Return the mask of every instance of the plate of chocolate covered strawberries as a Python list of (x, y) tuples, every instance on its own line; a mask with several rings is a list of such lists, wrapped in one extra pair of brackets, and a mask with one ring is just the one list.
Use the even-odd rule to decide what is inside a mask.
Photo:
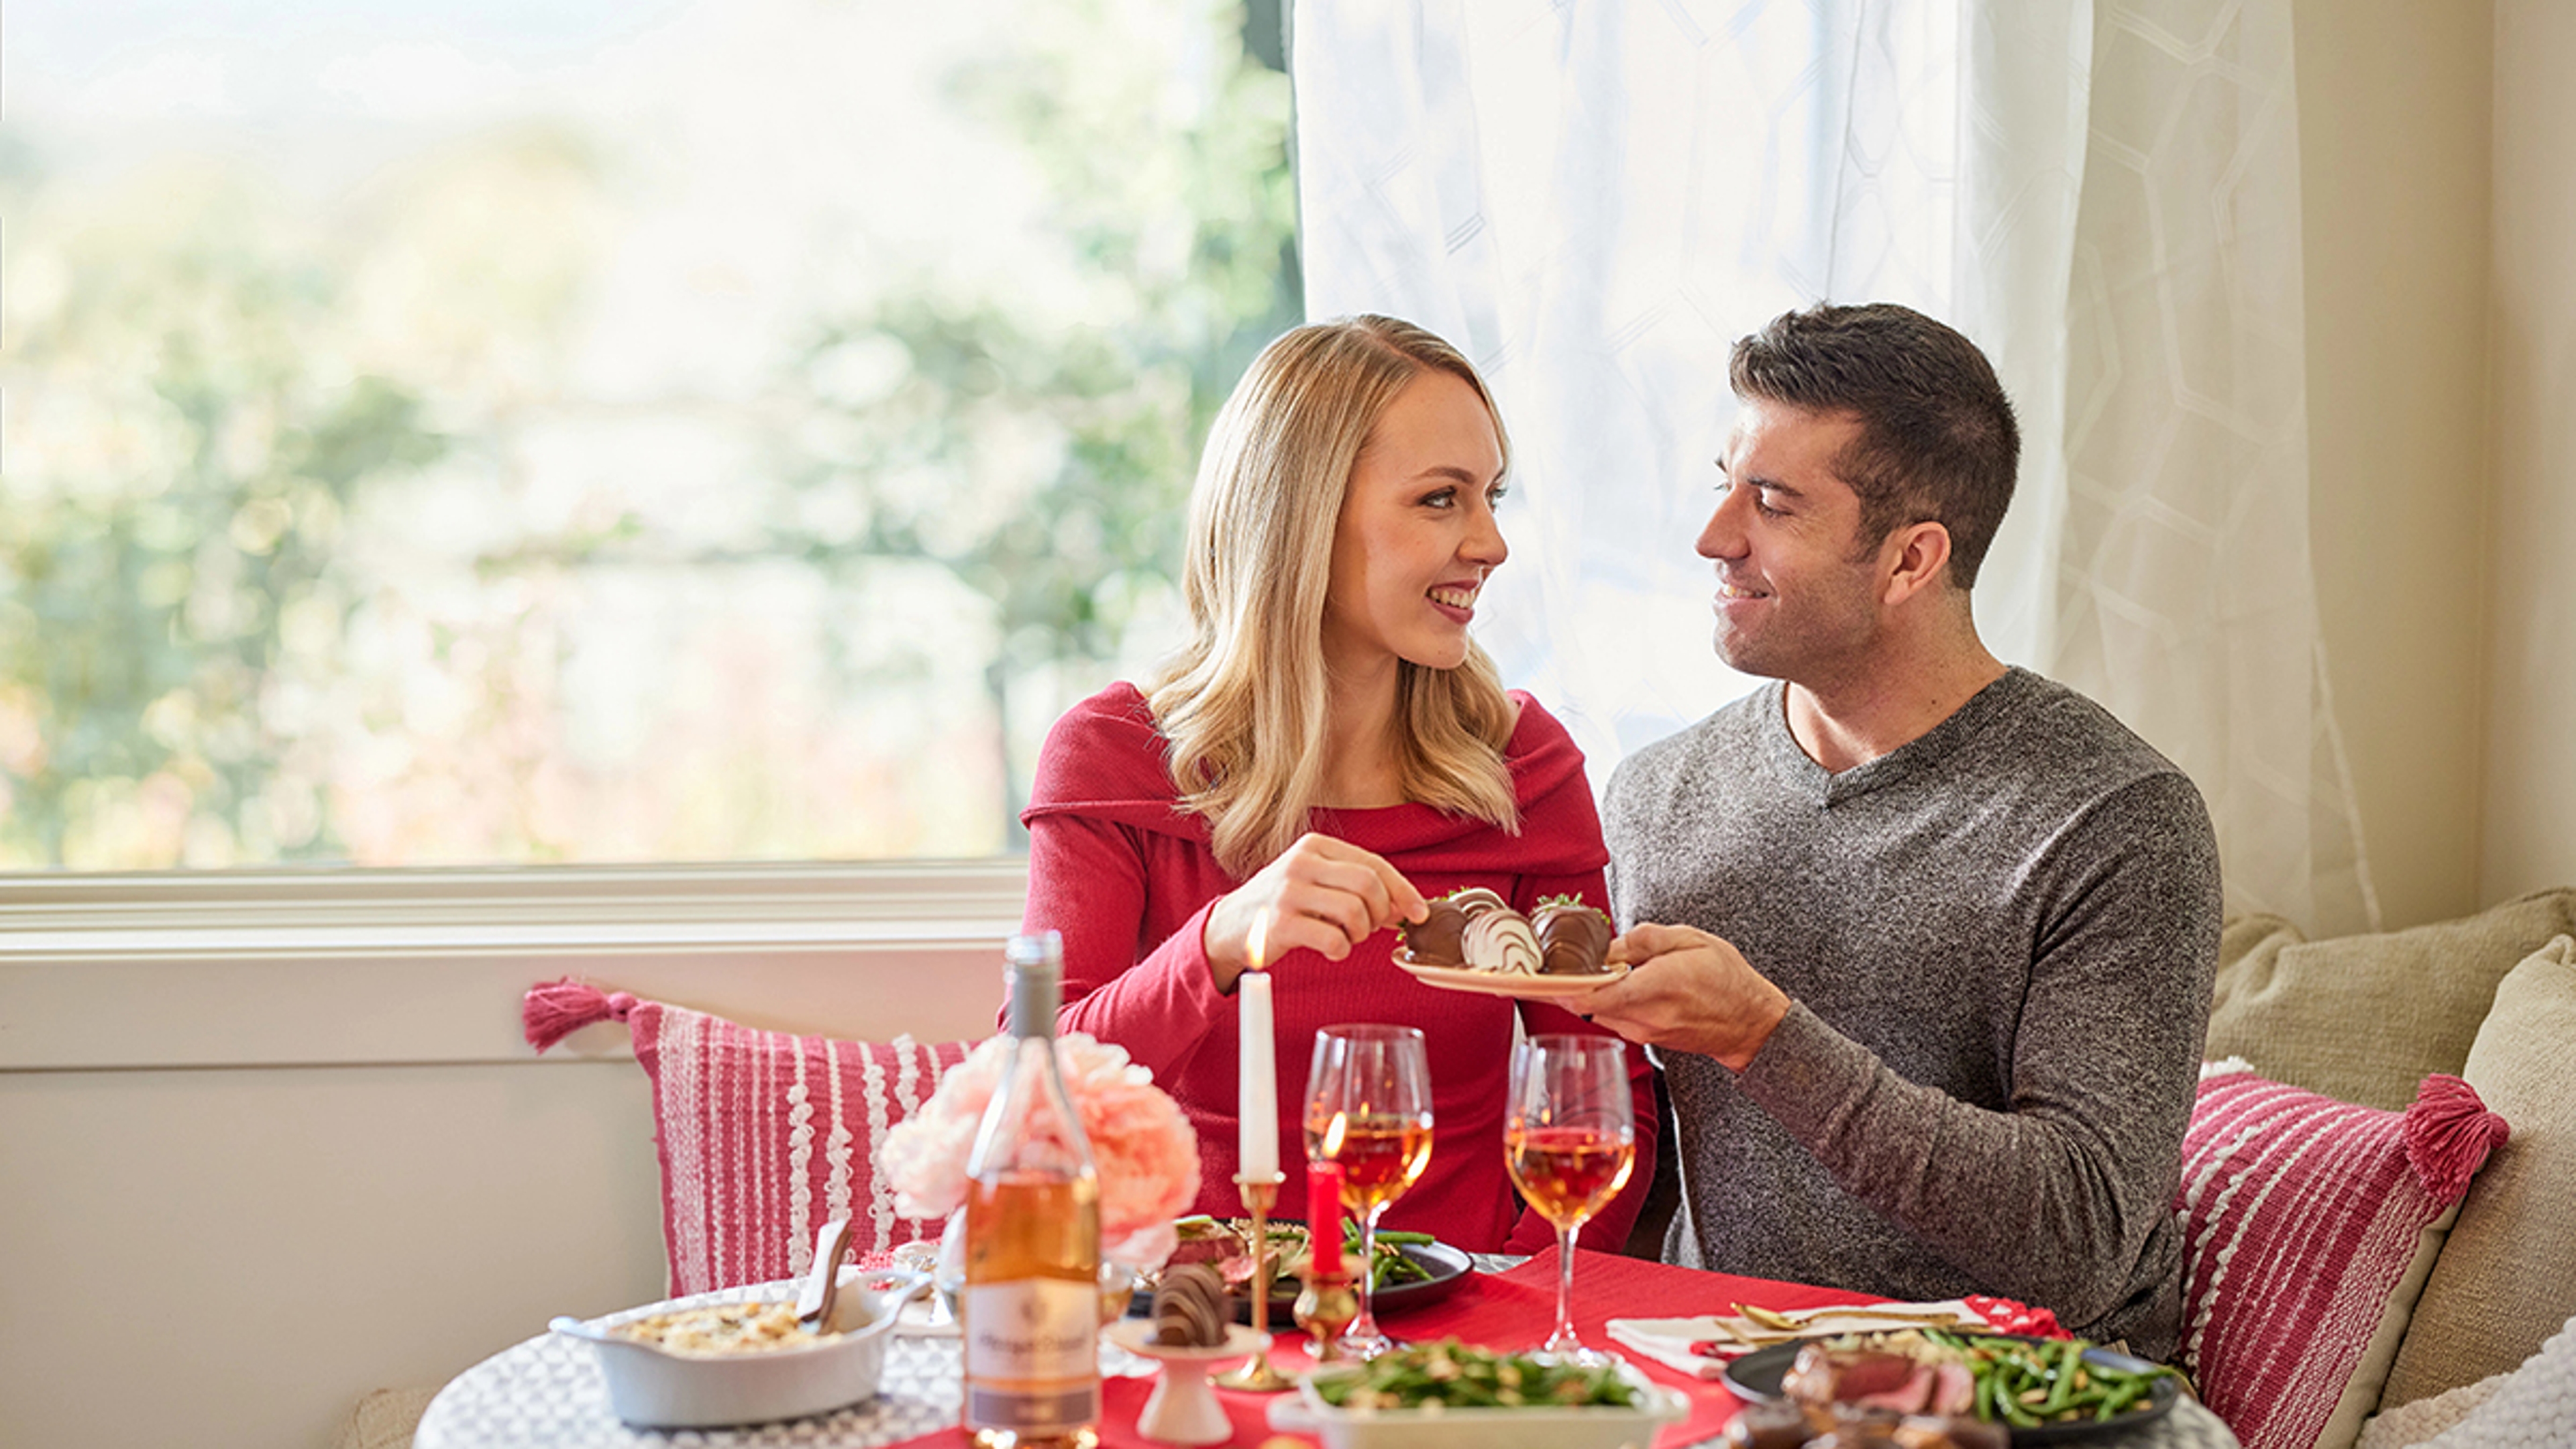
[(1615, 933), (1606, 914), (1571, 897), (1548, 897), (1526, 917), (1490, 889), (1471, 886), (1431, 900), (1426, 920), (1403, 926), (1403, 944), (1392, 954), (1395, 965), (1434, 987), (1524, 998), (1552, 998), (1579, 994), (1624, 976), (1627, 966), (1606, 959)]

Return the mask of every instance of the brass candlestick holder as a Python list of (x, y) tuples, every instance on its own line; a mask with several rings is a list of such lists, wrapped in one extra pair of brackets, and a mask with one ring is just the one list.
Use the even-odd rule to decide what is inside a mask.
[(1339, 1361), (1343, 1356), (1338, 1345), (1339, 1336), (1358, 1313), (1357, 1291), (1346, 1274), (1331, 1274), (1312, 1266), (1317, 1262), (1310, 1247), (1310, 1271), (1304, 1288), (1294, 1303), (1294, 1320), (1313, 1337), (1313, 1355), (1319, 1363)]
[(1216, 1378), (1215, 1383), (1224, 1388), (1266, 1393), (1283, 1391), (1293, 1387), (1293, 1381), (1277, 1372), (1269, 1363), (1268, 1311), (1273, 1262), (1266, 1224), (1284, 1176), (1276, 1172), (1260, 1177), (1238, 1175), (1235, 1179), (1244, 1205), (1253, 1222), (1252, 1243), (1254, 1270), (1250, 1284), (1251, 1327), (1260, 1344), (1259, 1350), (1241, 1366)]

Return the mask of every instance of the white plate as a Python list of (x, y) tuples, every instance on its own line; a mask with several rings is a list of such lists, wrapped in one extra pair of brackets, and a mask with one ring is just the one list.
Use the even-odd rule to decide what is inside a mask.
[(1156, 1325), (1149, 1319), (1123, 1318), (1103, 1330), (1105, 1336), (1125, 1351), (1156, 1360), (1215, 1363), (1247, 1358), (1262, 1347), (1263, 1339), (1245, 1324), (1228, 1324), (1225, 1342), (1209, 1346), (1176, 1346), (1155, 1342)]
[(1623, 964), (1612, 966), (1603, 973), (1582, 976), (1513, 974), (1411, 964), (1401, 951), (1393, 957), (1394, 964), (1415, 978), (1437, 988), (1497, 995), (1518, 999), (1547, 1000), (1578, 995), (1623, 979), (1629, 968)]
[(1659, 1427), (1688, 1418), (1690, 1403), (1681, 1394), (1654, 1384), (1632, 1367), (1621, 1370), (1639, 1396), (1639, 1406), (1352, 1410), (1328, 1405), (1305, 1383), (1297, 1396), (1275, 1399), (1267, 1413), (1271, 1429), (1316, 1435), (1327, 1449), (1614, 1449), (1651, 1444)]
[[(617, 1325), (672, 1310), (674, 1303), (648, 1305), (588, 1321), (559, 1316), (550, 1325), (556, 1333), (590, 1342), (596, 1352), (614, 1414), (631, 1427), (690, 1428), (753, 1424), (820, 1414), (877, 1394), (888, 1338), (904, 1302), (930, 1287), (927, 1275), (893, 1272), (861, 1272), (844, 1266), (833, 1335), (799, 1346), (719, 1356), (680, 1355), (610, 1332)], [(749, 1294), (731, 1301), (767, 1301)], [(777, 1300), (793, 1305), (790, 1292)]]

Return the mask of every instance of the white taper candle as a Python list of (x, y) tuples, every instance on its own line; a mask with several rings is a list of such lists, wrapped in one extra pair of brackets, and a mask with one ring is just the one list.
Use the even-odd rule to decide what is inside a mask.
[(1279, 1172), (1274, 1030), (1270, 979), (1266, 971), (1247, 971), (1238, 979), (1240, 1056), (1238, 1113), (1240, 1174), (1262, 1179)]

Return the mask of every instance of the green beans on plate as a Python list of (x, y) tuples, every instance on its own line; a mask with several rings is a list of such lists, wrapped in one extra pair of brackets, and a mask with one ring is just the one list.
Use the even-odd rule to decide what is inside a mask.
[(2154, 1364), (2139, 1370), (2125, 1370), (2085, 1357), (2093, 1345), (2082, 1340), (2035, 1341), (1926, 1328), (1923, 1339), (1958, 1353), (1976, 1383), (1976, 1416), (2022, 1428), (2086, 1420), (2104, 1421), (2141, 1404), (2159, 1378), (2178, 1375), (2169, 1367)]

